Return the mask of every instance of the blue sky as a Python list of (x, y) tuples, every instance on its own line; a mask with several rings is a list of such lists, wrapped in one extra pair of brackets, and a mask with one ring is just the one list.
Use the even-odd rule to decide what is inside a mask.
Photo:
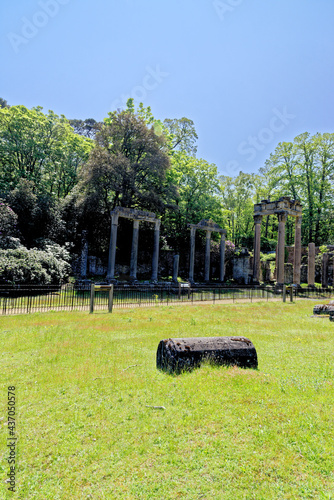
[(1, 2), (0, 17), (1, 60), (0, 95), (11, 104), (23, 104), (29, 107), (41, 105), (46, 111), (50, 109), (69, 118), (93, 118), (100, 120), (117, 107), (122, 107), (129, 95), (151, 107), (155, 117), (160, 119), (188, 117), (194, 121), (199, 136), (198, 156), (216, 164), (220, 173), (233, 176), (240, 172), (257, 172), (279, 142), (291, 140), (300, 133), (333, 132), (334, 107), (333, 102), (334, 1), (329, 0), (169, 0), (17, 0), (13, 2)]

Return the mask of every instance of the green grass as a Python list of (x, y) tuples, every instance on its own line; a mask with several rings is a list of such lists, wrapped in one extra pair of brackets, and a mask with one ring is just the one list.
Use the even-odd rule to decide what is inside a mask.
[[(100, 311), (91, 315), (85, 312), (50, 312), (0, 318), (0, 375), (1, 379), (0, 428), (0, 498), (44, 499), (199, 499), (329, 499), (334, 497), (333, 448), (334, 437), (333, 388), (334, 363), (333, 324), (327, 319), (310, 318), (315, 301), (300, 300), (296, 303), (215, 304), (166, 306), (129, 310), (114, 310), (112, 316)], [(185, 336), (220, 336), (243, 335), (253, 340), (260, 361), (258, 370), (207, 366), (175, 377), (158, 371), (155, 366), (156, 350), (160, 339)], [(17, 492), (13, 495), (7, 494), (5, 481), (8, 470), (6, 443), (7, 434), (6, 415), (7, 386), (17, 386), (17, 409), (18, 455)], [(166, 410), (156, 410), (145, 405), (164, 406)]]

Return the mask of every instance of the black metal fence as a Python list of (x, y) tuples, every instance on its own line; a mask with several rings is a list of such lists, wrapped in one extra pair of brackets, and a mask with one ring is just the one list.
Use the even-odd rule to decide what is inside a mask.
[[(136, 285), (114, 285), (113, 307), (120, 308), (139, 306), (165, 305), (180, 303), (195, 303), (199, 301), (210, 301), (214, 303), (220, 301), (227, 301), (234, 302), (238, 301), (273, 300), (282, 300), (282, 291), (274, 287), (262, 286), (227, 286), (210, 284), (190, 286), (186, 284), (174, 285), (161, 285), (140, 284)], [(78, 287), (72, 284), (58, 286), (24, 286), (0, 287), (0, 314), (17, 314), (55, 310), (82, 310), (89, 311), (90, 303), (91, 289), (89, 285)], [(334, 296), (334, 288), (293, 288), (293, 300), (301, 298), (327, 299)], [(95, 293), (94, 310), (108, 310), (108, 291), (98, 290)]]

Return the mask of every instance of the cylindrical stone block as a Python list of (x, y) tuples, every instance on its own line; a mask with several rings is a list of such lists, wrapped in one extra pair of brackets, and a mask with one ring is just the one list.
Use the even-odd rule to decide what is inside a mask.
[(300, 285), (301, 269), (301, 223), (302, 219), (301, 217), (297, 217), (295, 223), (295, 233), (294, 252), (294, 256), (293, 279), (293, 283), (296, 285)]
[(203, 337), (199, 338), (184, 338), (166, 339), (159, 342), (156, 359), (157, 368), (172, 373), (179, 373), (183, 371), (187, 371), (199, 366), (202, 361), (206, 360), (218, 365), (234, 365), (245, 368), (257, 368), (258, 362), (256, 350), (253, 344), (248, 338), (242, 337)]
[(107, 278), (109, 279), (113, 279), (115, 275), (115, 269), (116, 247), (117, 239), (118, 219), (118, 215), (113, 215), (112, 218), (111, 225), (111, 229), (109, 249), (108, 263)]
[(179, 255), (174, 255), (173, 260), (173, 275), (172, 280), (175, 282), (177, 282), (178, 273), (179, 269)]
[(206, 231), (206, 235), (205, 254), (205, 276), (204, 278), (206, 282), (208, 282), (210, 278), (210, 249), (211, 235), (211, 231), (207, 230), (209, 231)]
[(284, 285), (284, 272), (285, 250), (285, 225), (287, 216), (284, 212), (283, 214), (279, 214), (278, 235), (278, 245), (277, 268), (277, 285)]
[(253, 269), (253, 278), (254, 282), (259, 283), (260, 277), (260, 248), (261, 232), (261, 228), (262, 216), (260, 215), (255, 215), (254, 218), (255, 227), (254, 240), (254, 246)]
[(194, 281), (194, 272), (195, 252), (195, 236), (196, 230), (193, 226), (190, 230), (190, 256), (189, 275), (189, 281), (192, 282)]
[(159, 220), (155, 222), (154, 237), (154, 247), (152, 261), (152, 275), (151, 279), (153, 282), (157, 281), (158, 277), (158, 272), (159, 252), (159, 245), (160, 229), (160, 225), (161, 221)]
[(308, 248), (308, 285), (310, 286), (314, 286), (315, 282), (315, 244), (313, 243), (309, 243)]
[(131, 251), (130, 272), (130, 277), (134, 279), (138, 278), (137, 277), (137, 261), (138, 253), (139, 231), (139, 220), (134, 220), (133, 223), (133, 231), (132, 246)]
[(328, 265), (329, 257), (327, 253), (324, 253), (322, 257), (322, 286), (323, 288), (327, 288), (328, 286)]
[(332, 304), (319, 304), (313, 307), (313, 314), (316, 315), (325, 315), (334, 314), (334, 305)]
[(88, 233), (87, 229), (82, 231), (81, 252), (80, 271), (81, 277), (86, 277), (87, 275), (88, 254), (88, 244), (87, 237)]
[(226, 243), (225, 238), (225, 234), (223, 233), (221, 234), (220, 247), (220, 282), (222, 282), (224, 281), (225, 273), (225, 247)]

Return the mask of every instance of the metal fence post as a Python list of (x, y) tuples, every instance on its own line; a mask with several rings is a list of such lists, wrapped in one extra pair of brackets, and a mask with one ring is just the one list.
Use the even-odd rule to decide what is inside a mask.
[(93, 313), (94, 309), (94, 303), (95, 289), (95, 285), (93, 284), (91, 284), (90, 301), (90, 314)]
[(290, 290), (290, 302), (293, 302), (293, 288), (291, 285), (289, 292)]
[(109, 295), (108, 304), (108, 312), (111, 313), (112, 313), (113, 305), (114, 286), (112, 285), (110, 285)]
[(286, 285), (283, 285), (283, 302), (286, 302)]

